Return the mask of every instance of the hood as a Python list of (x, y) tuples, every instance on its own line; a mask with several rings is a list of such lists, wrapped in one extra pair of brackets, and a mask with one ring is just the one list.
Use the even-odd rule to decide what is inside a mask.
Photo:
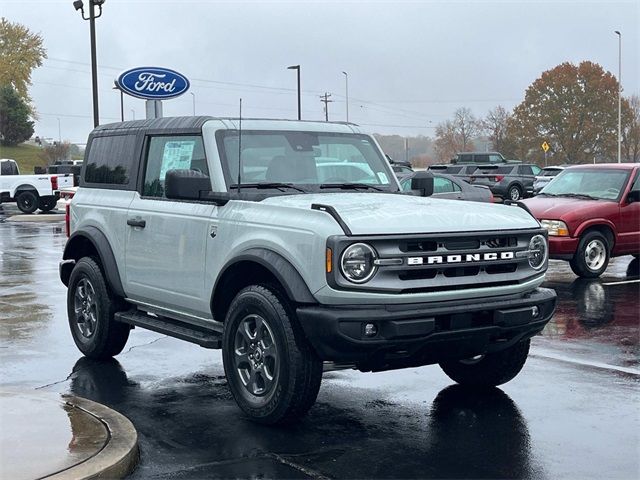
[(564, 215), (569, 214), (578, 217), (587, 212), (593, 211), (594, 206), (598, 205), (600, 201), (579, 198), (561, 197), (536, 196), (535, 197), (523, 200), (523, 202), (531, 211), (537, 219), (562, 220)]
[(479, 231), (534, 228), (539, 227), (539, 223), (523, 209), (518, 207), (476, 202), (427, 198), (400, 194), (364, 193), (332, 193), (278, 196), (265, 199), (262, 203), (277, 206), (310, 210), (312, 203), (333, 206), (355, 235), (431, 233)]

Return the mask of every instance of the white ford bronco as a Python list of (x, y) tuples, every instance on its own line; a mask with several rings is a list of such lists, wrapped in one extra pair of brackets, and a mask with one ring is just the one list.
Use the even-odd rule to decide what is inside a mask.
[(415, 176), (412, 195), (403, 193), (378, 143), (352, 124), (275, 120), (242, 120), (205, 117), (185, 117), (126, 122), (97, 127), (89, 136), (79, 188), (67, 210), (69, 237), (60, 267), (60, 278), (68, 288), (68, 316), (73, 339), (83, 355), (105, 359), (122, 351), (132, 327), (146, 328), (210, 348), (221, 348), (229, 388), (241, 409), (252, 419), (270, 424), (290, 421), (305, 414), (316, 401), (324, 366), (356, 368), (366, 373), (438, 363), (454, 381), (471, 386), (499, 385), (512, 379), (521, 371), (528, 354), (530, 338), (542, 330), (555, 311), (555, 291), (541, 288), (548, 262), (547, 233), (522, 205), (496, 205), (432, 199), (433, 177), (427, 172)]

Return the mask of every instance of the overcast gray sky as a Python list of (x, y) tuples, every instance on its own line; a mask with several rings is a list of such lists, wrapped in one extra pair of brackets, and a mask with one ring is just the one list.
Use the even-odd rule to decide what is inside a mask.
[[(640, 92), (640, 1), (415, 1), (411, 2), (335, 1), (314, 2), (230, 1), (106, 0), (103, 16), (97, 20), (100, 114), (101, 124), (120, 120), (119, 93), (111, 88), (119, 71), (138, 66), (162, 66), (178, 70), (190, 79), (198, 114), (237, 116), (238, 98), (243, 97), (243, 115), (257, 117), (293, 118), (297, 115), (295, 71), (285, 69), (289, 65), (300, 64), (302, 77), (302, 114), (304, 119), (324, 119), (323, 106), (318, 96), (326, 91), (334, 95), (328, 111), (331, 120), (345, 120), (345, 85), (343, 71), (349, 72), (350, 120), (362, 125), (368, 132), (433, 135), (435, 124), (449, 117), (459, 106), (468, 106), (479, 117), (500, 103), (510, 109), (523, 99), (525, 89), (545, 70), (565, 61), (592, 60), (617, 75), (618, 45), (614, 30), (623, 31), (623, 85), (626, 95)], [(89, 26), (72, 7), (72, 1), (0, 0), (0, 15), (42, 34), (50, 58), (34, 72), (31, 93), (40, 116), (36, 124), (36, 134), (57, 139), (59, 118), (62, 138), (83, 144), (92, 127)], [(189, 93), (164, 103), (164, 116), (192, 114), (192, 97)], [(144, 101), (125, 96), (125, 119), (144, 117)]]

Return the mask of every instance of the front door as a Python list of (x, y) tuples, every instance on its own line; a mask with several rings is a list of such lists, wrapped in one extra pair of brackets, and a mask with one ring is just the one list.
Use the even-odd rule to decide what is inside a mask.
[(194, 202), (168, 200), (163, 193), (166, 171), (173, 169), (194, 169), (208, 175), (209, 173), (201, 136), (175, 136), (151, 136), (146, 139), (146, 155), (144, 181), (131, 204), (127, 215), (126, 256), (126, 289), (132, 299), (192, 315), (210, 318), (209, 293), (204, 291), (204, 277), (206, 261), (206, 244), (212, 222), (217, 210), (215, 205)]
[[(628, 202), (627, 198), (622, 198), (620, 208), (620, 223), (618, 226), (618, 244), (616, 249), (619, 253), (640, 254), (640, 202)], [(640, 191), (640, 171), (636, 170), (635, 179), (632, 179), (632, 184), (631, 191)]]

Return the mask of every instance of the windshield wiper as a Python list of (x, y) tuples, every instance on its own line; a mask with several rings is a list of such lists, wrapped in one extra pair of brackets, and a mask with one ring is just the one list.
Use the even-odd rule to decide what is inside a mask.
[(600, 200), (600, 198), (591, 196), (591, 195), (586, 194), (570, 193), (563, 193), (561, 194), (556, 194), (556, 196), (568, 197), (573, 198), (582, 198), (594, 200)]
[(346, 182), (344, 183), (324, 183), (319, 185), (319, 189), (324, 189), (335, 188), (349, 190), (368, 189), (372, 189), (378, 191), (386, 191), (379, 187), (370, 184), (360, 183), (352, 183)]
[(277, 189), (288, 188), (293, 189), (302, 193), (308, 193), (308, 191), (301, 188), (290, 183), (272, 182), (260, 182), (256, 183), (251, 183), (233, 184), (228, 188), (233, 189), (246, 188), (267, 189)]

